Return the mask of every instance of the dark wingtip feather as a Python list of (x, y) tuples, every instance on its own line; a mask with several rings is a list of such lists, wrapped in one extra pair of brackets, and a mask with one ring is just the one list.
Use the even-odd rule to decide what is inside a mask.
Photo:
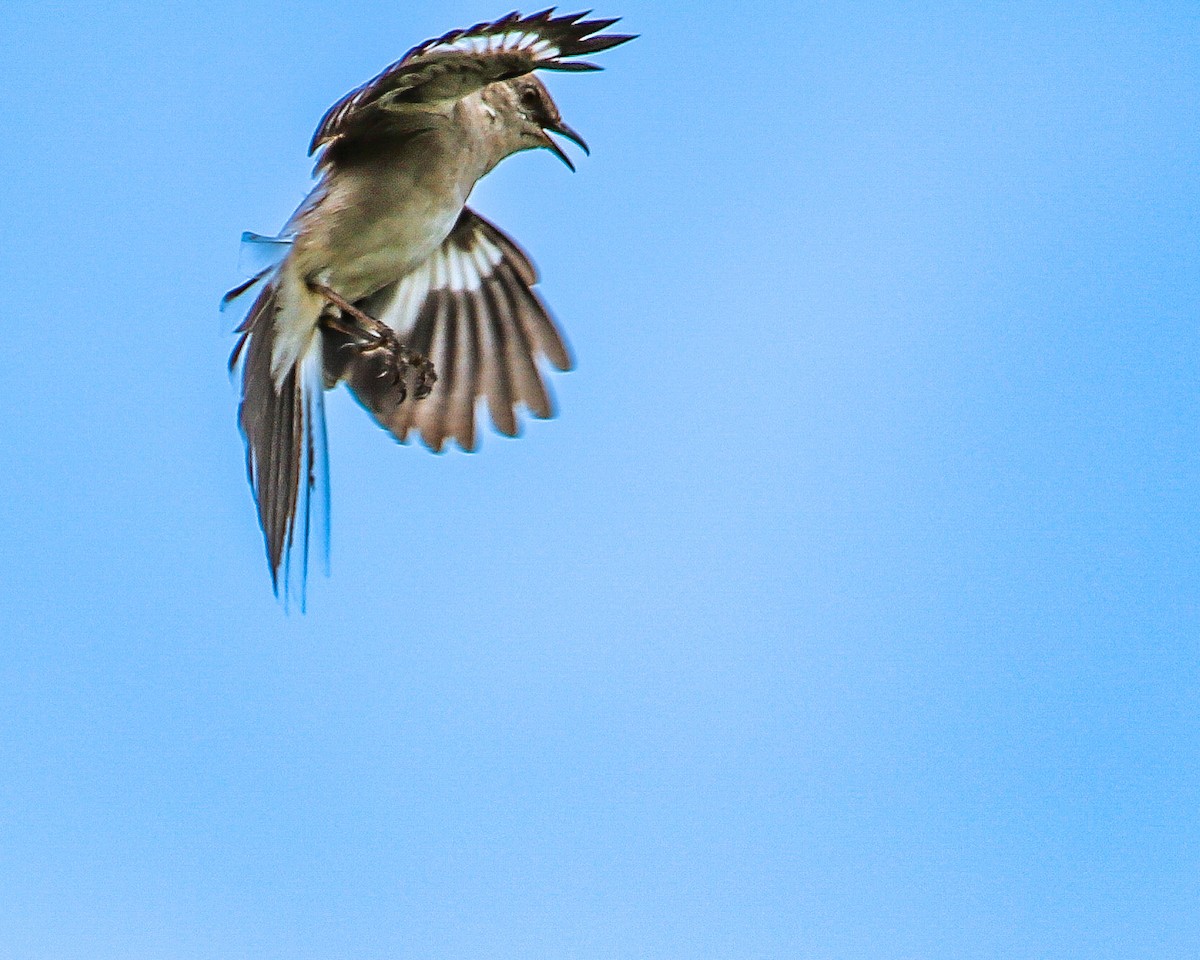
[(263, 279), (265, 275), (271, 268), (268, 267), (245, 281), (226, 292), (221, 299), (221, 309), (223, 310), (231, 303), (236, 300), (244, 294)]
[(595, 72), (602, 71), (604, 68), (598, 65), (587, 62), (563, 61), (552, 61), (540, 65), (539, 69), (555, 72)]
[[(416, 439), (435, 453), (446, 453), (455, 445), (468, 454), (476, 449), (487, 417), (499, 433), (513, 438), (521, 434), (522, 408), (537, 420), (553, 418), (556, 408), (548, 383), (548, 366), (561, 370), (573, 367), (570, 350), (550, 313), (533, 288), (539, 275), (526, 254), (503, 232), (468, 208), (464, 211), (439, 254), (461, 253), (474, 263), (479, 249), (501, 253), (491, 272), (481, 271), (479, 288), (469, 291), (431, 288), (420, 305), (395, 299), (396, 288), (378, 300), (364, 301), (362, 307), (393, 328), (410, 349), (428, 355), (441, 376), (430, 395), (420, 402), (389, 403), (393, 390), (381, 387), (377, 372), (360, 357), (339, 373), (366, 409), (401, 442)], [(445, 325), (456, 325), (452, 340)]]
[(582, 40), (578, 45), (580, 53), (590, 54), (607, 50), (637, 38), (637, 35), (618, 35), (614, 34), (592, 37)]
[[(471, 77), (480, 80), (479, 86), (538, 70), (566, 72), (592, 72), (602, 69), (595, 64), (571, 62), (575, 58), (607, 50), (634, 39), (637, 35), (600, 34), (622, 18), (585, 19), (592, 11), (555, 16), (554, 6), (524, 17), (514, 11), (499, 19), (452, 31), (413, 47), (401, 58), (365, 84), (347, 94), (324, 114), (310, 142), (307, 154), (311, 156), (340, 138), (371, 127), (372, 119), (378, 120), (380, 99), (402, 90), (405, 104), (419, 103), (422, 90), (432, 84), (434, 100), (447, 96), (442, 81), (447, 70), (456, 70), (465, 96), (471, 87)], [(498, 35), (505, 37), (505, 42), (482, 51), (459, 42)], [(324, 153), (318, 163), (319, 168), (338, 162), (331, 152)], [(524, 34), (518, 46), (507, 46), (508, 34)], [(527, 40), (530, 34), (546, 42), (539, 51)], [(454, 68), (447, 67), (445, 61), (458, 55), (462, 57)]]

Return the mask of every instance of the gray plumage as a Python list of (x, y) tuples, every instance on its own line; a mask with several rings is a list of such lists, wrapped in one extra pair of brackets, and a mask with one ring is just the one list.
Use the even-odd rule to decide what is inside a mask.
[[(565, 122), (533, 70), (596, 70), (598, 66), (573, 59), (624, 43), (632, 36), (600, 33), (616, 20), (586, 20), (584, 14), (554, 17), (551, 10), (525, 17), (515, 14), (425, 42), (329, 109), (312, 139), (320, 180), (282, 232), (292, 242), (281, 262), (227, 295), (227, 299), (258, 289), (230, 363), (242, 362), (241, 427), (274, 587), (303, 595), (312, 529), (327, 517), (322, 390), (344, 380), (377, 421), (403, 442), (415, 430), (434, 451), (452, 439), (468, 451), (476, 446), (475, 408), (482, 397), (499, 432), (515, 436), (520, 405), (539, 418), (553, 416), (553, 405), (538, 362), (569, 370), (571, 354), (535, 287), (539, 277), (529, 258), (512, 239), (465, 205), (475, 183), (507, 156), (526, 149), (547, 148), (571, 165), (550, 131), (587, 146)], [(426, 398), (419, 365), (396, 363), (405, 347), (430, 359), (437, 378)], [(370, 338), (377, 327), (397, 350)], [(295, 570), (289, 560), (297, 546), (304, 548)]]

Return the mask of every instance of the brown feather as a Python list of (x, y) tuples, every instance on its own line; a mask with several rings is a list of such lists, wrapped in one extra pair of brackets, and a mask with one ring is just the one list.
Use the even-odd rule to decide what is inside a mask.
[[(400, 390), (379, 374), (379, 358), (373, 354), (357, 355), (351, 347), (331, 359), (332, 338), (327, 335), (326, 352), (327, 373), (335, 370), (379, 423), (403, 441), (416, 429), (427, 446), (440, 451), (451, 438), (465, 450), (473, 450), (477, 441), (476, 406), (483, 399), (497, 431), (513, 437), (520, 431), (516, 408), (524, 405), (535, 418), (553, 417), (554, 405), (538, 363), (542, 356), (558, 369), (570, 369), (570, 354), (559, 330), (532, 286), (539, 274), (527, 254), (499, 229), (467, 208), (434, 258), (419, 268), (446, 284), (454, 273), (444, 265), (455, 258), (472, 272), (467, 289), (431, 288), (421, 303), (408, 305), (416, 313), (411, 319), (391, 312), (400, 301), (400, 280), (357, 305), (366, 312), (391, 324), (408, 348), (429, 356), (440, 378), (427, 399), (399, 401)], [(478, 288), (473, 288), (475, 274), (480, 274)]]
[(243, 325), (244, 331), (231, 359), (234, 366), (244, 356), (242, 401), (239, 410), (239, 422), (246, 441), (247, 472), (257, 503), (273, 585), (277, 595), (282, 587), (286, 600), (289, 588), (291, 550), (296, 544), (296, 526), (299, 505), (303, 504), (303, 557), (298, 573), (300, 598), (303, 606), (312, 517), (311, 498), (323, 476), (324, 424), (319, 386), (314, 397), (302, 379), (299, 364), (290, 368), (277, 384), (271, 370), (278, 302), (276, 285), (272, 284), (263, 290)]
[[(494, 82), (513, 78), (541, 69), (556, 71), (585, 71), (601, 69), (593, 64), (575, 61), (570, 58), (606, 50), (635, 38), (631, 35), (595, 35), (617, 23), (618, 19), (583, 20), (587, 12), (553, 17), (553, 8), (522, 18), (516, 14), (451, 32), (413, 47), (405, 56), (331, 106), (319, 123), (309, 146), (310, 155), (334, 142), (379, 134), (381, 127), (412, 122), (404, 116), (425, 106), (460, 99)], [(547, 46), (535, 51), (533, 41), (523, 40), (515, 47), (511, 38), (523, 35), (545, 42)]]

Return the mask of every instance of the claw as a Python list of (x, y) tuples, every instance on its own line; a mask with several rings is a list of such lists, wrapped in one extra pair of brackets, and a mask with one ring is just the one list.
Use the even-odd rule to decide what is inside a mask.
[(379, 350), (385, 351), (382, 361), (382, 368), (378, 374), (378, 378), (391, 377), (392, 385), (399, 388), (399, 398), (396, 403), (402, 402), (407, 397), (406, 374), (411, 369), (415, 370), (414, 400), (421, 400), (428, 396), (437, 380), (437, 375), (432, 362), (422, 355), (408, 348), (393, 337), (383, 336), (373, 342), (364, 345), (359, 348), (364, 355)]
[[(353, 338), (344, 346), (358, 350), (362, 356), (378, 350), (385, 350), (378, 378), (392, 376), (392, 385), (399, 388), (399, 399), (395, 402), (402, 403), (409, 393), (404, 378), (409, 368), (416, 368), (414, 399), (419, 400), (428, 396), (437, 380), (437, 375), (431, 360), (401, 344), (391, 329), (363, 312), (326, 286), (310, 282), (310, 287), (325, 298), (340, 311), (341, 316), (325, 316), (323, 322), (331, 328)], [(346, 322), (346, 316), (355, 322)]]
[(426, 358), (415, 355), (416, 359), (415, 366), (417, 366), (417, 380), (415, 388), (415, 399), (419, 401), (429, 396), (438, 379), (433, 363)]

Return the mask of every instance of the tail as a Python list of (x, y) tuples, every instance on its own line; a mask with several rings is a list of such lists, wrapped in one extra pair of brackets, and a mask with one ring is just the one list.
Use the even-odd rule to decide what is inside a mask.
[[(247, 474), (256, 499), (274, 591), (287, 604), (295, 594), (304, 610), (310, 552), (314, 545), (322, 550), (328, 570), (329, 497), (328, 466), (323, 400), (322, 355), (315, 319), (297, 315), (307, 312), (303, 297), (290, 297), (284, 288), (286, 273), (278, 272), (262, 290), (238, 332), (242, 335), (230, 359), (231, 370), (242, 361), (242, 398), (239, 415), (246, 448)], [(299, 547), (298, 563), (293, 564), (293, 551)]]

